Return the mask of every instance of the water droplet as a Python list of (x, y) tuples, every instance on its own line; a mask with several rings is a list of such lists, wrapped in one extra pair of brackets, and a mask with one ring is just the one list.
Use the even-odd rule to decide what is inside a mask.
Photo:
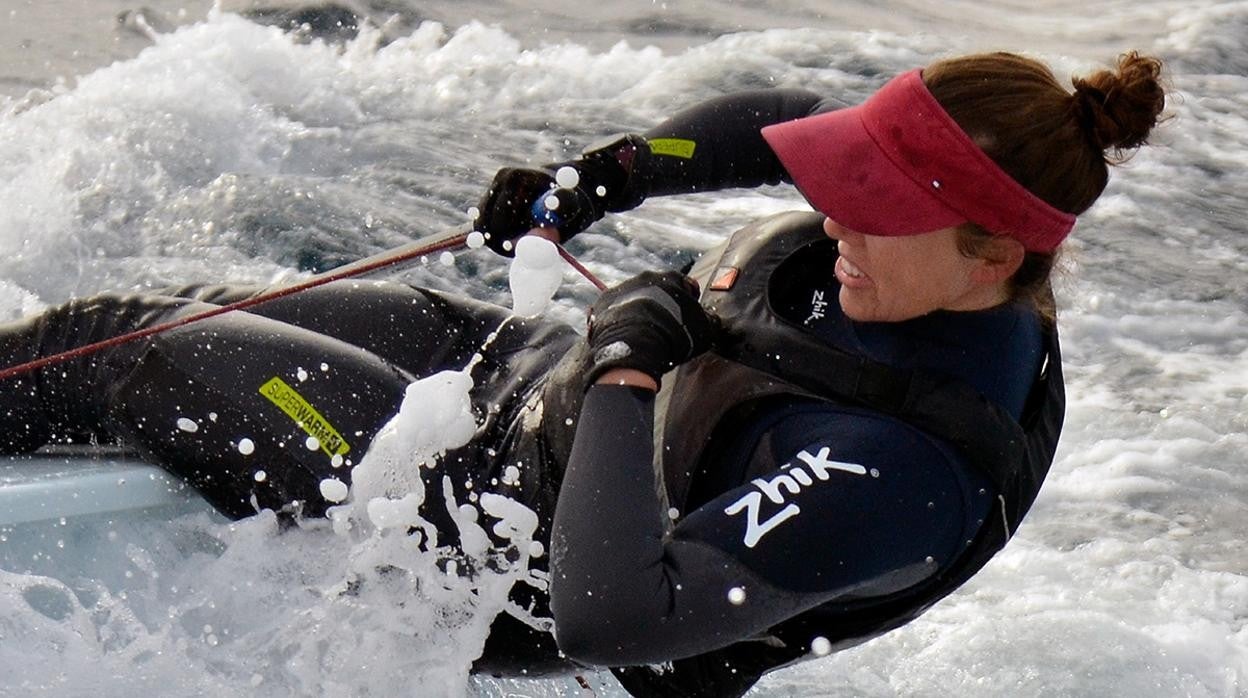
[(346, 484), (339, 480), (332, 478), (321, 480), (319, 487), (322, 496), (328, 501), (335, 503), (345, 500), (348, 495), (348, 488)]
[(308, 450), (313, 451), (320, 449), (320, 444), (319, 439), (313, 436), (309, 436), (305, 441), (305, 446)]
[(254, 475), (254, 479), (258, 482), (262, 482), (266, 481), (267, 477), (267, 473), (263, 470), (258, 470)]
[(178, 429), (189, 433), (193, 433), (197, 432), (199, 428), (196, 422), (190, 419), (181, 416), (176, 422)]
[(832, 644), (826, 637), (818, 636), (813, 639), (811, 643), (811, 650), (814, 655), (822, 657), (822, 656), (826, 656), (832, 652)]
[(579, 183), (579, 172), (571, 166), (563, 166), (556, 171), (555, 178), (556, 183), (559, 187), (567, 189), (575, 188)]
[(237, 447), (239, 452), (244, 455), (249, 455), (253, 453), (255, 449), (254, 442), (248, 438), (241, 438)]
[(740, 587), (734, 587), (729, 590), (727, 596), (729, 602), (734, 605), (740, 606), (746, 601), (746, 593), (744, 588)]

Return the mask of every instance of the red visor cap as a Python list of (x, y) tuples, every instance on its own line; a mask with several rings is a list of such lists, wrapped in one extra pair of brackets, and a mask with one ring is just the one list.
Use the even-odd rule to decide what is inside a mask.
[(1018, 239), (1028, 251), (1050, 252), (1057, 247), (1072, 229), (1076, 218), (1045, 203), (1006, 174), (962, 131), (926, 88), (917, 69), (895, 77), (861, 105), (764, 127), (762, 134), (812, 206), (842, 226), (860, 233), (887, 236), (915, 235), (972, 222), (992, 232)]

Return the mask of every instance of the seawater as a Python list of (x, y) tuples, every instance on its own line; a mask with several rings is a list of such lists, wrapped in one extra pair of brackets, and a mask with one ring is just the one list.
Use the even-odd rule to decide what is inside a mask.
[[(1105, 196), (1078, 225), (1058, 288), (1070, 404), (1057, 461), (1035, 508), (1009, 547), (966, 587), (905, 628), (846, 652), (777, 672), (759, 685), (756, 695), (836, 696), (1248, 696), (1248, 561), (1241, 548), (1248, 514), (1248, 237), (1248, 60), (1242, 50), (1248, 2), (1100, 4), (1095, 15), (1071, 2), (940, 5), (903, 2), (823, 8), (793, 0), (767, 9), (724, 2), (626, 4), (585, 13), (565, 4), (428, 4), (429, 22), (411, 4), (402, 32), (369, 30), (346, 44), (309, 43), (220, 11), (161, 36), (138, 56), (0, 102), (0, 314), (15, 317), (78, 295), (202, 280), (291, 281), (461, 223), (497, 166), (559, 159), (608, 134), (645, 128), (684, 105), (734, 89), (799, 85), (856, 103), (892, 75), (944, 55), (989, 47), (1027, 51), (1051, 63), (1059, 76), (1089, 70), (1130, 47), (1166, 58), (1175, 98), (1155, 142), (1117, 170)], [(198, 510), (154, 520), (52, 521), (35, 530), (6, 533), (0, 588), (0, 695), (102, 695), (576, 695), (585, 689), (571, 679), (499, 680), (466, 673), (495, 606), (443, 595), (431, 577), (372, 580), (357, 597), (341, 592), (359, 541), (314, 523), (279, 535), (271, 515), (229, 524)], [(677, 267), (753, 218), (804, 205), (790, 188), (767, 188), (653, 200), (634, 213), (609, 218), (571, 243), (570, 250), (608, 283), (646, 269)], [(450, 266), (431, 260), (400, 273), (403, 280), (508, 304), (506, 262), (480, 250), (458, 253)], [(578, 325), (595, 291), (569, 271), (551, 313)], [(621, 695), (608, 675), (584, 676), (597, 695)], [(382, 638), (406, 651), (384, 652)]]

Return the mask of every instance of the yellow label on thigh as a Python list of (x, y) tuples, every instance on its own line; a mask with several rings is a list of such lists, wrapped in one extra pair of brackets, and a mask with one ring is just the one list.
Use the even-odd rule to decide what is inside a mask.
[(693, 156), (696, 145), (695, 141), (685, 139), (669, 138), (656, 138), (648, 141), (651, 152), (656, 155), (672, 156), (690, 160)]
[(325, 418), (321, 415), (292, 387), (278, 377), (273, 377), (261, 386), (259, 392), (291, 418), (308, 434), (318, 440), (320, 449), (331, 456), (345, 454), (351, 449), (343, 438)]

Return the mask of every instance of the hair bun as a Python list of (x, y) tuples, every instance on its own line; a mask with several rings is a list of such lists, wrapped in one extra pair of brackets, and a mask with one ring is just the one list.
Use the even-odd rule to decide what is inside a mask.
[(1120, 56), (1116, 70), (1101, 70), (1086, 78), (1073, 78), (1075, 92), (1072, 98), (1072, 106), (1091, 143), (1100, 150), (1122, 151), (1143, 145), (1158, 121), (1165, 104), (1165, 92), (1160, 80), (1162, 64), (1159, 59), (1142, 56), (1133, 51)]

